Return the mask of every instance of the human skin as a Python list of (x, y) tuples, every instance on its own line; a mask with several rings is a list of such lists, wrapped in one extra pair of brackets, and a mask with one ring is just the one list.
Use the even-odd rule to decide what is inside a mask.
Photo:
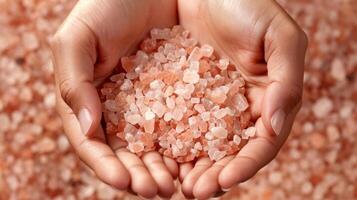
[[(252, 177), (260, 169), (273, 159), (288, 136), (296, 114), (300, 106), (302, 91), (304, 59), (307, 43), (306, 35), (276, 2), (272, 0), (148, 0), (143, 1), (139, 0), (80, 0), (54, 36), (51, 45), (54, 60), (57, 97), (57, 109), (62, 119), (66, 135), (82, 161), (88, 165), (101, 180), (114, 187), (148, 198), (158, 195), (162, 197), (170, 197), (174, 192), (174, 180), (179, 173), (184, 195), (189, 198), (205, 199), (222, 193), (222, 189), (228, 189)], [(236, 64), (248, 83), (247, 92), (252, 116), (256, 121), (257, 137), (250, 139), (247, 145), (235, 156), (230, 156), (214, 163), (207, 158), (200, 159), (196, 162), (178, 165), (174, 160), (162, 156), (155, 152), (150, 152), (141, 157), (132, 154), (114, 137), (106, 137), (100, 124), (101, 114), (101, 104), (95, 86), (107, 77), (117, 65), (120, 57), (134, 52), (138, 44), (153, 27), (170, 27), (176, 24), (180, 24), (202, 43), (207, 43), (213, 46), (221, 56), (227, 57)]]
[(180, 178), (182, 182), (182, 191), (186, 197), (191, 198), (204, 199), (222, 194), (222, 190), (227, 191), (232, 187), (251, 178), (260, 169), (270, 162), (276, 155), (289, 134), (296, 114), (300, 108), (302, 95), (304, 63), (307, 44), (307, 38), (305, 34), (289, 15), (274, 0), (196, 0), (190, 1), (178, 0), (179, 23), (189, 30), (194, 38), (198, 38), (200, 43), (210, 43), (220, 55), (227, 57), (237, 66), (245, 78), (248, 84), (247, 93), (251, 111), (257, 130), (257, 136), (248, 142), (237, 155), (227, 157), (215, 163), (207, 158), (200, 159), (195, 163), (180, 164)]
[[(173, 0), (107, 0), (103, 1), (97, 0), (80, 0), (55, 34), (51, 42), (55, 71), (55, 79), (57, 98), (57, 109), (62, 119), (65, 132), (70, 142), (81, 160), (91, 168), (102, 181), (120, 190), (127, 190), (142, 197), (151, 198), (157, 195), (164, 197), (169, 197), (175, 192), (174, 181), (178, 173), (178, 166), (172, 159), (164, 158), (157, 152), (148, 152), (140, 158), (126, 150), (116, 137), (106, 137), (100, 123), (102, 113), (100, 100), (95, 86), (108, 76), (116, 66), (120, 57), (131, 53), (153, 27), (170, 27), (177, 24), (177, 2)], [(160, 2), (160, 7), (155, 5)]]

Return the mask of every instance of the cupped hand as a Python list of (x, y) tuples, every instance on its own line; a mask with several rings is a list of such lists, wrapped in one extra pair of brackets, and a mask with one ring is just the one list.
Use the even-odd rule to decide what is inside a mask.
[(273, 0), (196, 0), (192, 1), (178, 0), (179, 21), (184, 28), (190, 31), (194, 37), (199, 39), (200, 43), (207, 43), (213, 46), (221, 56), (226, 56), (238, 67), (248, 84), (247, 93), (251, 111), (257, 130), (257, 136), (248, 142), (237, 155), (227, 157), (214, 163), (207, 158), (200, 159), (195, 164), (181, 164), (180, 169), (180, 178), (182, 182), (182, 191), (186, 197), (204, 199), (218, 195), (239, 183), (243, 182), (255, 175), (257, 171), (270, 162), (276, 155), (289, 134), (296, 114), (300, 107), (303, 82), (304, 60), (307, 43), (306, 35), (281, 7)]
[(100, 123), (102, 113), (100, 100), (95, 86), (109, 75), (118, 63), (119, 58), (132, 52), (140, 41), (144, 38), (150, 29), (154, 27), (170, 27), (177, 23), (177, 2), (173, 0), (120, 0), (108, 0), (104, 1), (92, 0), (80, 0), (54, 36), (51, 45), (53, 53), (55, 70), (55, 79), (57, 94), (57, 108), (62, 119), (66, 135), (82, 161), (88, 165), (102, 181), (118, 189), (127, 190), (144, 197), (151, 198), (158, 194), (163, 197), (169, 197), (174, 193), (175, 189), (173, 181), (178, 172), (178, 167), (175, 161), (165, 158), (154, 152), (147, 153), (141, 158), (125, 150), (115, 137), (106, 137)]

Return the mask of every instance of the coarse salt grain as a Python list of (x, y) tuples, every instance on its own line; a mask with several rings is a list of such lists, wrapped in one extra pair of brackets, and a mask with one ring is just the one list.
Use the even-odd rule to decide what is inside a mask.
[(213, 48), (206, 44), (198, 48), (196, 39), (188, 38), (189, 33), (176, 26), (172, 29), (154, 29), (150, 32), (151, 38), (144, 39), (138, 52), (134, 55), (121, 58), (121, 64), (126, 73), (116, 74), (110, 77), (111, 84), (101, 89), (104, 101), (104, 113), (107, 126), (108, 133), (115, 134), (122, 140), (126, 140), (128, 151), (141, 155), (145, 152), (155, 150), (180, 162), (187, 162), (202, 156), (208, 156), (211, 160), (218, 161), (227, 155), (231, 155), (240, 150), (236, 147), (242, 144), (241, 140), (247, 140), (255, 135), (255, 128), (249, 126), (252, 124), (250, 114), (245, 112), (249, 106), (245, 95), (245, 83), (239, 72), (228, 70), (229, 60), (225, 58), (217, 59), (213, 54)]

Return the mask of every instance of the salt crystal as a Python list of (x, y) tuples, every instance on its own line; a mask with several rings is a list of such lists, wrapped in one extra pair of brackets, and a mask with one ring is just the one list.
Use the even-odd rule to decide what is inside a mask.
[(161, 29), (155, 28), (151, 30), (150, 33), (152, 39), (166, 39), (166, 40), (171, 38), (171, 33), (169, 29)]
[(25, 48), (25, 49), (30, 50), (34, 50), (38, 48), (40, 44), (38, 39), (36, 35), (35, 34), (35, 33), (30, 32), (26, 32), (22, 34), (22, 41)]
[(200, 103), (200, 98), (191, 98), (191, 103), (196, 104)]
[(207, 57), (211, 57), (214, 51), (212, 46), (205, 44), (201, 46), (200, 51), (202, 56)]
[(194, 149), (201, 150), (203, 149), (201, 143), (200, 142), (196, 142), (194, 146)]
[(249, 137), (254, 137), (256, 133), (256, 128), (252, 126), (253, 127), (250, 127), (244, 130), (244, 134)]
[(327, 116), (333, 109), (333, 104), (331, 100), (327, 97), (321, 97), (321, 98), (317, 100), (314, 104), (312, 108), (313, 114), (314, 112), (315, 117), (319, 118), (323, 118)]
[(224, 118), (227, 114), (227, 110), (225, 109), (220, 109), (216, 111), (213, 113), (213, 116), (218, 119), (220, 119)]
[(175, 107), (175, 101), (172, 97), (168, 97), (167, 99), (166, 97), (166, 106), (170, 109), (174, 109)]
[(125, 115), (125, 120), (129, 123), (135, 125), (139, 123), (139, 122), (143, 120), (143, 119), (140, 114), (128, 114), (130, 115)]
[(239, 145), (241, 141), (241, 139), (238, 135), (234, 135), (233, 138), (233, 140), (234, 144)]
[(226, 94), (225, 90), (222, 88), (216, 88), (210, 92), (209, 96), (210, 100), (217, 104), (223, 104), (225, 101), (227, 97)]
[(164, 97), (168, 97), (172, 95), (174, 92), (174, 88), (172, 86), (168, 86), (165, 91), (164, 93)]
[(332, 77), (338, 81), (342, 81), (346, 80), (346, 70), (344, 65), (341, 59), (335, 58), (332, 63), (331, 66), (331, 71), (330, 73)]
[(199, 67), (200, 63), (197, 61), (191, 61), (189, 68), (189, 70), (197, 72), (199, 71)]
[(199, 48), (198, 47), (194, 47), (194, 48), (188, 58), (189, 63), (190, 62), (195, 61), (199, 61), (202, 57), (202, 55)]
[(172, 118), (177, 121), (180, 121), (183, 117), (183, 111), (181, 109), (177, 108), (175, 108), (172, 113)]
[(211, 113), (209, 112), (202, 112), (200, 115), (201, 119), (204, 121), (209, 121), (210, 119), (210, 117)]
[(160, 118), (164, 115), (166, 111), (166, 107), (160, 102), (159, 101), (155, 101), (152, 106), (152, 111)]
[(7, 114), (1, 113), (0, 114), (0, 132), (4, 133), (6, 131), (10, 129), (11, 122), (9, 116)]
[(227, 138), (228, 134), (227, 130), (225, 128), (221, 127), (214, 127), (209, 130), (212, 132), (213, 136), (220, 139), (224, 139)]
[(168, 122), (169, 121), (172, 119), (172, 113), (170, 112), (166, 112), (164, 116), (164, 121)]
[(232, 99), (233, 104), (237, 110), (241, 112), (245, 111), (248, 107), (249, 106), (247, 100), (245, 96), (239, 93), (235, 95)]
[(106, 100), (104, 103), (105, 108), (110, 111), (115, 112), (118, 110), (117, 103), (113, 100)]
[(148, 133), (152, 134), (154, 132), (155, 126), (155, 120), (153, 119), (149, 120), (144, 121), (144, 129), (146, 133)]
[(132, 89), (133, 85), (134, 84), (130, 81), (132, 80), (126, 79), (124, 79), (124, 81), (122, 85), (120, 87), (121, 90), (126, 91)]
[(214, 139), (214, 135), (210, 132), (208, 132), (205, 134), (205, 138), (208, 140), (213, 140)]
[(151, 120), (155, 118), (155, 114), (149, 109), (145, 112), (144, 116), (145, 120)]
[(183, 122), (179, 122), (176, 126), (176, 129), (175, 129), (177, 133), (180, 133), (184, 131), (185, 130), (185, 126)]
[(218, 64), (218, 68), (222, 70), (226, 70), (229, 64), (229, 60), (225, 58), (221, 59), (220, 59)]
[(198, 73), (199, 72), (188, 69), (186, 69), (183, 74), (183, 80), (185, 83), (189, 83), (193, 84), (198, 83), (200, 78)]
[(160, 90), (166, 85), (160, 80), (153, 80), (150, 84), (150, 88), (154, 90)]
[(128, 144), (128, 148), (131, 152), (135, 153), (142, 152), (144, 150), (144, 146), (143, 143), (139, 142), (134, 142), (136, 143), (130, 143)]

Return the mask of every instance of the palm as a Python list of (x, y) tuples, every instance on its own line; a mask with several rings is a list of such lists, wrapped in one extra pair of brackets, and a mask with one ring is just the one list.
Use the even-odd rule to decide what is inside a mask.
[[(177, 23), (176, 2), (164, 0), (160, 3), (166, 9), (161, 9), (156, 6), (157, 1), (126, 0), (122, 1), (110, 0), (106, 1), (84, 0), (78, 3), (59, 31), (76, 35), (76, 39), (82, 39), (80, 48), (73, 52), (72, 55), (87, 55), (80, 62), (84, 62), (89, 68), (81, 73), (93, 78), (90, 82), (97, 84), (110, 75), (118, 63), (119, 58), (134, 51), (138, 44), (153, 27), (170, 27)], [(56, 80), (60, 80), (58, 91), (58, 107), (64, 122), (64, 128), (69, 139), (82, 160), (95, 171), (99, 178), (111, 185), (121, 189), (125, 188), (130, 181), (130, 190), (139, 195), (150, 198), (158, 194), (164, 197), (170, 197), (175, 190), (173, 180), (177, 173), (177, 166), (175, 162), (154, 152), (147, 153), (141, 158), (127, 151), (117, 137), (107, 137), (101, 126), (89, 137), (77, 134), (81, 131), (76, 123), (76, 117), (67, 103), (71, 101), (69, 97), (73, 93), (68, 89), (62, 89), (67, 87), (68, 77), (57, 72)], [(94, 107), (100, 114), (100, 107), (97, 103)], [(89, 67), (94, 64), (93, 72)], [(60, 62), (61, 66), (67, 66)]]
[[(228, 57), (238, 68), (247, 81), (248, 85), (247, 92), (248, 98), (250, 102), (250, 110), (255, 121), (258, 134), (256, 138), (252, 139), (240, 152), (236, 157), (231, 156), (213, 164), (209, 159), (205, 158), (198, 160), (193, 167), (189, 164), (184, 164), (180, 166), (181, 177), (185, 177), (183, 180), (182, 190), (187, 197), (207, 198), (221, 189), (220, 182), (230, 186), (233, 181), (238, 179), (243, 181), (255, 174), (255, 169), (260, 168), (268, 162), (275, 154), (287, 136), (277, 138), (273, 139), (268, 131), (263, 124), (261, 107), (265, 92), (269, 83), (267, 72), (266, 56), (264, 50), (264, 37), (270, 21), (274, 18), (274, 13), (262, 12), (264, 9), (262, 1), (227, 0), (221, 1), (209, 1), (199, 0), (187, 3), (183, 0), (178, 0), (180, 23), (192, 33), (193, 37), (199, 38), (200, 43), (206, 43), (214, 46), (219, 55)], [(262, 154), (260, 149), (264, 147), (267, 151), (266, 154)], [(222, 169), (230, 163), (228, 171)]]

